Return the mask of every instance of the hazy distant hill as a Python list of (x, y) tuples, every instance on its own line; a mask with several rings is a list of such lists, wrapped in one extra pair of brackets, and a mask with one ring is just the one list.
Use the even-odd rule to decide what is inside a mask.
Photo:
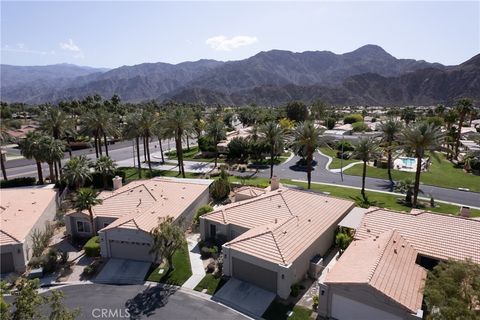
[[(18, 101), (33, 103), (79, 98), (96, 93), (108, 97), (117, 94), (125, 101), (141, 101), (150, 99), (210, 103), (239, 104), (255, 102), (259, 104), (280, 104), (293, 99), (308, 101), (319, 98), (331, 103), (346, 104), (425, 104), (450, 101), (461, 96), (468, 96), (480, 100), (480, 60), (479, 55), (460, 65), (447, 67), (440, 64), (408, 59), (396, 59), (378, 46), (368, 45), (349, 53), (339, 55), (326, 51), (296, 53), (278, 50), (263, 52), (244, 60), (225, 62), (210, 60), (201, 60), (194, 62), (186, 62), (174, 65), (165, 63), (147, 63), (131, 66), (123, 66), (109, 71), (66, 65), (39, 67), (27, 67), (1, 66), (1, 80), (2, 100), (11, 102)], [(30, 81), (23, 81), (30, 74)]]

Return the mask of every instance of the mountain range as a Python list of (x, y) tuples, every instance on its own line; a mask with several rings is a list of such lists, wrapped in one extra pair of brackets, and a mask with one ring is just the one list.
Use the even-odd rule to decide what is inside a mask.
[(413, 59), (397, 59), (377, 45), (367, 45), (348, 53), (338, 54), (327, 51), (309, 51), (300, 53), (278, 50), (262, 52), (244, 60), (223, 62), (212, 60), (202, 60), (177, 64), (159, 63), (147, 63), (131, 66), (124, 66), (110, 70), (65, 64), (45, 66), (20, 66), (0, 65), (1, 101), (11, 102), (41, 103), (80, 98), (97, 93), (105, 97), (118, 94), (123, 101), (138, 102), (155, 99), (160, 102), (168, 100), (210, 104), (218, 103), (227, 105), (253, 103), (260, 105), (277, 105), (293, 100), (311, 101), (317, 99), (334, 104), (403, 105), (411, 104), (422, 105), (451, 102), (461, 97), (469, 97), (480, 102), (480, 54), (457, 66), (450, 66)]

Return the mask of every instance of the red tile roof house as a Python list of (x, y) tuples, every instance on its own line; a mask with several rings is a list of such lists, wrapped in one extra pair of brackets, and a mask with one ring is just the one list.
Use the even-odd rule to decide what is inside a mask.
[[(158, 177), (148, 180), (140, 180), (134, 181), (113, 191), (102, 191), (97, 198), (103, 199), (103, 203), (93, 207), (94, 221), (100, 238), (101, 252), (102, 257), (120, 258), (143, 261), (154, 261), (154, 256), (149, 252), (152, 241), (150, 231), (157, 226), (160, 218), (169, 216), (173, 218), (175, 223), (179, 223), (185, 228), (190, 224), (193, 216), (199, 207), (207, 203), (209, 199), (209, 186), (214, 180), (162, 178)], [(66, 214), (65, 220), (68, 234), (74, 237), (92, 237), (92, 230), (88, 211), (82, 212), (72, 211)]]
[[(263, 193), (253, 192), (253, 198), (229, 204), (202, 216), (200, 220), (200, 231), (202, 239), (211, 238), (222, 238), (228, 241), (223, 245), (222, 250), (224, 257), (223, 272), (226, 276), (230, 276), (250, 283), (275, 293), (282, 298), (288, 298), (291, 290), (291, 285), (304, 279), (309, 269), (311, 259), (318, 255), (324, 255), (333, 244), (335, 230), (342, 219), (355, 205), (352, 201), (335, 198), (317, 193), (281, 187), (276, 190), (274, 185), (274, 190)], [(241, 189), (242, 193), (247, 194), (246, 190)]]
[(0, 269), (0, 273), (4, 273), (17, 272), (21, 273), (25, 271), (27, 263), (32, 256), (32, 234), (35, 230), (40, 231), (44, 230), (47, 222), (53, 221), (57, 210), (57, 204), (56, 199), (57, 193), (53, 185), (46, 187), (28, 187), (1, 189), (0, 194), (0, 250), (1, 256), (0, 261), (1, 265)]
[(319, 285), (320, 289), (319, 313), (322, 317), (341, 319), (420, 319), (424, 315), (421, 309), (423, 296), (422, 291), (425, 283), (426, 271), (421, 265), (432, 266), (432, 262), (451, 259), (464, 260), (468, 258), (480, 264), (480, 221), (457, 216), (437, 214), (413, 209), (410, 214), (375, 208), (371, 208), (365, 215), (355, 233), (355, 241), (351, 244)]

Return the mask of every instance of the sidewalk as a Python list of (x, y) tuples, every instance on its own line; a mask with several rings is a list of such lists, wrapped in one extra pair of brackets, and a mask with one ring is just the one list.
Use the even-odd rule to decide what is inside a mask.
[(202, 259), (201, 261), (200, 249), (198, 244), (199, 234), (190, 234), (187, 238), (190, 262), (192, 271), (192, 276), (184, 283), (182, 287), (192, 289), (192, 291), (205, 276), (206, 274), (204, 267)]

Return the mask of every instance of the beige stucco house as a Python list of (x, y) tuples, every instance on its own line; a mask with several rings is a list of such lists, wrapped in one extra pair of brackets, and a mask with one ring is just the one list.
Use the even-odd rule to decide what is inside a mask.
[(0, 273), (20, 272), (24, 272), (27, 264), (32, 255), (32, 234), (35, 230), (44, 231), (46, 224), (54, 220), (57, 208), (57, 203), (56, 201), (57, 193), (52, 184), (45, 187), (27, 187), (2, 189), (0, 192), (0, 252), (1, 256), (0, 260), (1, 264)]
[(219, 238), (227, 241), (222, 248), (224, 258), (223, 273), (273, 292), (282, 298), (286, 298), (290, 295), (291, 285), (303, 279), (309, 270), (311, 259), (318, 255), (324, 256), (333, 244), (335, 230), (338, 223), (355, 205), (352, 201), (339, 199), (317, 193), (281, 187), (276, 188), (276, 184), (272, 183), (273, 189), (262, 193), (255, 189), (252, 193), (242, 188), (241, 193), (250, 194), (254, 197), (227, 205), (201, 217), (200, 222), (200, 230), (202, 239), (211, 238)]
[[(175, 222), (185, 227), (189, 225), (195, 213), (199, 207), (207, 203), (209, 199), (209, 186), (213, 180), (164, 178), (157, 177), (149, 180), (140, 180), (134, 181), (113, 191), (102, 191), (97, 198), (104, 200), (102, 204), (93, 207), (94, 223), (99, 235), (101, 248), (101, 256), (106, 257), (122, 258), (143, 261), (154, 261), (154, 256), (149, 253), (152, 241), (149, 232), (158, 225), (160, 218), (172, 217)], [(75, 237), (92, 237), (92, 230), (88, 212), (79, 212), (73, 211), (66, 214), (67, 233)]]

